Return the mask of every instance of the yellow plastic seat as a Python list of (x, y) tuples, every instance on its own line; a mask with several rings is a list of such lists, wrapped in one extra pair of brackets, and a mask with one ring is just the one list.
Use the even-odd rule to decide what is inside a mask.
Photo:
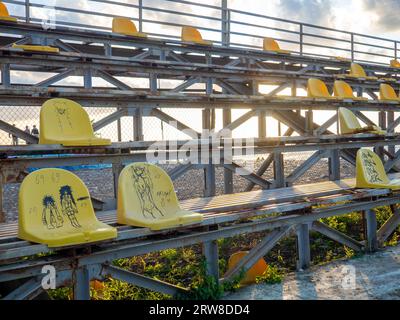
[(159, 230), (199, 223), (203, 220), (203, 215), (181, 209), (171, 180), (167, 173), (156, 165), (145, 163), (134, 163), (124, 168), (120, 174), (118, 188), (117, 220), (119, 224), (150, 228), (152, 230)]
[(90, 197), (89, 192), (84, 183), (75, 175), (68, 171), (60, 169), (41, 169), (30, 174), (25, 178), (21, 185), (19, 193), (19, 220), (18, 237), (24, 240), (48, 245), (50, 247), (60, 247), (101, 241), (116, 238), (118, 230), (97, 220), (95, 215)]
[(357, 152), (356, 165), (356, 188), (381, 189), (400, 190), (400, 179), (393, 180), (389, 180), (389, 179), (385, 171), (384, 166), (381, 160), (377, 154), (372, 151), (368, 149), (361, 149)]
[(339, 78), (353, 78), (364, 79), (373, 81), (374, 80), (378, 80), (378, 77), (372, 76), (368, 76), (362, 66), (356, 63), (351, 63), (350, 73), (346, 75), (335, 75)]
[(400, 68), (400, 62), (396, 59), (394, 59), (390, 61), (390, 66), (393, 68)]
[(275, 39), (267, 37), (263, 39), (263, 50), (266, 51), (274, 52), (282, 54), (288, 54), (292, 53), (290, 51), (281, 49), (278, 43)]
[(320, 99), (337, 99), (336, 97), (332, 97), (329, 92), (325, 83), (322, 81), (318, 79), (314, 78), (310, 78), (308, 81), (307, 91), (307, 95), (309, 98)]
[(400, 98), (396, 93), (393, 87), (387, 84), (381, 84), (380, 87), (380, 100), (385, 101), (391, 101), (400, 102)]
[(22, 49), (23, 51), (34, 52), (55, 53), (59, 53), (59, 48), (49, 46), (31, 45), (21, 45), (13, 43), (12, 48), (17, 49)]
[(17, 22), (17, 18), (11, 17), (9, 14), (8, 10), (6, 6), (3, 2), (0, 2), (0, 21), (15, 22)]
[(208, 46), (212, 46), (213, 42), (206, 40), (204, 40), (201, 34), (196, 28), (188, 26), (183, 26), (181, 32), (181, 38), (182, 42), (192, 43), (202, 45)]
[(376, 126), (370, 126), (362, 127), (359, 121), (355, 115), (352, 111), (346, 108), (339, 108), (338, 112), (339, 114), (340, 134), (349, 134), (368, 133), (380, 135), (385, 135), (387, 131), (385, 131), (380, 128)]
[(349, 84), (344, 81), (338, 80), (337, 79), (334, 83), (334, 93), (335, 97), (342, 99), (347, 99), (360, 101), (364, 101), (368, 100), (368, 98), (360, 97), (356, 97), (354, 94), (353, 90)]
[[(251, 267), (246, 273), (244, 279), (242, 279), (241, 284), (244, 285), (248, 285), (256, 283), (257, 277), (258, 277), (262, 276), (265, 272), (267, 270), (268, 266), (266, 262), (262, 257), (261, 259), (256, 262), (256, 264)], [(245, 251), (241, 251), (231, 255), (231, 256), (228, 261), (228, 271), (233, 269), (249, 252)]]
[(135, 37), (143, 38), (147, 38), (147, 34), (138, 31), (134, 22), (128, 18), (120, 17), (114, 17), (112, 23), (112, 32), (124, 35)]
[(103, 139), (95, 136), (93, 130), (88, 114), (79, 104), (71, 100), (59, 98), (47, 100), (43, 105), (40, 112), (40, 131), (39, 144), (61, 144), (65, 146), (103, 146), (110, 145), (111, 141), (108, 139)]

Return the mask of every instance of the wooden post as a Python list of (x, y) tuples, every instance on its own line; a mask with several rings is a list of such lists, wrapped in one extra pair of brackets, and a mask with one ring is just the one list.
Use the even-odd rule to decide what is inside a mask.
[(310, 246), (309, 229), (309, 225), (307, 224), (298, 225), (296, 232), (297, 234), (297, 248), (298, 254), (297, 269), (300, 270), (304, 270), (310, 267), (311, 261)]
[[(232, 194), (233, 192), (233, 173), (231, 170), (224, 168), (224, 193), (227, 194)], [(223, 126), (224, 128), (230, 124), (231, 122), (231, 109), (223, 109)]]
[(372, 210), (367, 210), (364, 212), (365, 220), (365, 224), (366, 228), (365, 232), (366, 236), (366, 248), (367, 252), (374, 252), (378, 249), (377, 232), (377, 221), (375, 212)]
[(336, 149), (330, 151), (329, 164), (329, 177), (331, 181), (335, 181), (340, 180), (340, 150)]
[(202, 246), (203, 254), (206, 258), (207, 266), (207, 274), (213, 277), (214, 277), (217, 282), (219, 281), (219, 261), (218, 244), (216, 240), (211, 241), (203, 242), (203, 248)]

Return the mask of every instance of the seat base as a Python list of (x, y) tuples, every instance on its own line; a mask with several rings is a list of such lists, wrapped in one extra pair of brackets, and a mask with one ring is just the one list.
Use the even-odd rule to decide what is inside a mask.
[(45, 244), (49, 247), (61, 247), (102, 241), (117, 238), (117, 231), (116, 229), (98, 221), (94, 221), (89, 225), (82, 227), (82, 229), (72, 232), (68, 232), (60, 230), (55, 234), (55, 230), (44, 233), (37, 234), (32, 232), (25, 231), (20, 229), (18, 236), (21, 239), (37, 243)]
[(12, 48), (17, 49), (21, 49), (25, 51), (38, 52), (57, 53), (59, 53), (59, 48), (52, 47), (48, 46), (30, 45), (22, 45), (14, 44), (13, 43)]
[(345, 78), (353, 79), (364, 80), (368, 80), (375, 81), (379, 79), (378, 77), (372, 76), (360, 77), (352, 75), (346, 74), (336, 74), (335, 77), (339, 79), (347, 79)]
[(122, 35), (138, 38), (146, 38), (149, 36), (145, 33), (139, 32), (122, 32), (117, 34)]
[(365, 189), (389, 189), (394, 191), (396, 190), (400, 190), (400, 179), (394, 179), (396, 180), (391, 180), (389, 184), (374, 184), (370, 183), (360, 184), (356, 183), (356, 188)]
[(199, 223), (203, 221), (203, 215), (189, 211), (182, 210), (177, 212), (176, 212), (175, 216), (168, 218), (162, 218), (155, 220), (151, 220), (145, 221), (141, 220), (137, 220), (133, 218), (129, 218), (129, 214), (124, 216), (123, 221), (118, 214), (118, 223), (126, 225), (142, 227), (146, 227), (154, 231), (173, 228), (178, 227), (187, 226), (193, 224)]
[(39, 144), (60, 144), (64, 146), (70, 147), (87, 146), (106, 146), (111, 145), (111, 140), (109, 139), (105, 139), (94, 137), (92, 138), (73, 139), (67, 140), (47, 139), (43, 139), (39, 141)]
[(264, 49), (265, 52), (273, 53), (278, 54), (285, 54), (290, 55), (291, 53), (291, 51), (285, 50), (279, 49), (281, 50), (266, 50)]
[(0, 19), (0, 21), (13, 22), (18, 22), (18, 19), (13, 17), (1, 16)]
[(195, 45), (208, 46), (212, 46), (213, 44), (213, 42), (205, 40), (201, 40), (203, 41), (184, 41), (184, 44), (189, 45)]

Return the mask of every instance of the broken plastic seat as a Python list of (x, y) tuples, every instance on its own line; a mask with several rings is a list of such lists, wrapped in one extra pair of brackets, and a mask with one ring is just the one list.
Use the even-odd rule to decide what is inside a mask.
[(29, 174), (22, 182), (19, 193), (19, 220), (18, 237), (24, 240), (48, 245), (50, 247), (59, 247), (89, 243), (112, 239), (117, 237), (117, 230), (97, 220), (93, 208), (88, 189), (85, 185), (77, 176), (70, 172), (62, 169), (42, 169)]
[(393, 68), (400, 68), (400, 62), (396, 59), (394, 59), (390, 61), (390, 66)]
[(17, 22), (17, 18), (11, 17), (9, 14), (8, 10), (6, 6), (3, 2), (0, 2), (0, 21), (15, 22)]
[(39, 144), (61, 144), (65, 146), (103, 146), (110, 145), (111, 141), (108, 139), (103, 139), (95, 136), (88, 114), (79, 104), (71, 100), (59, 98), (47, 100), (43, 105), (40, 112), (40, 131)]
[(356, 100), (359, 101), (367, 101), (368, 99), (369, 98), (361, 97), (357, 97), (355, 96), (352, 88), (349, 84), (344, 81), (340, 80), (336, 80), (334, 83), (334, 93), (335, 97), (342, 99)]
[(320, 99), (337, 99), (337, 97), (332, 97), (329, 92), (325, 83), (322, 81), (318, 79), (314, 78), (310, 78), (308, 81), (307, 91), (307, 95), (309, 98)]
[(60, 52), (59, 48), (49, 46), (33, 45), (21, 45), (13, 43), (12, 48), (17, 49), (22, 49), (23, 51), (34, 52), (53, 53), (58, 53)]
[(335, 56), (331, 58), (331, 59), (343, 62), (351, 62), (351, 59), (345, 57), (339, 56)]
[(117, 220), (119, 224), (142, 227), (146, 227), (152, 230), (159, 230), (199, 223), (203, 220), (203, 215), (181, 209), (176, 195), (172, 181), (166, 172), (157, 166), (149, 163), (135, 163), (125, 167), (122, 171), (119, 178), (118, 191)]
[[(253, 284), (257, 282), (257, 277), (259, 277), (263, 275), (268, 268), (268, 266), (266, 262), (263, 258), (261, 258), (247, 271), (244, 277), (241, 281), (240, 283), (243, 285), (248, 285)], [(247, 251), (241, 251), (231, 255), (228, 261), (228, 272), (234, 268), (249, 252)]]
[(182, 42), (192, 43), (202, 45), (208, 46), (212, 46), (214, 44), (210, 41), (206, 40), (204, 40), (201, 34), (196, 28), (189, 26), (183, 26), (181, 32), (181, 38)]
[(389, 179), (385, 171), (384, 166), (381, 160), (377, 154), (372, 151), (368, 149), (362, 148), (357, 153), (356, 164), (356, 188), (381, 189), (400, 190), (400, 179), (390, 180)]
[(278, 43), (275, 39), (267, 37), (263, 39), (263, 50), (266, 51), (274, 52), (282, 54), (289, 54), (292, 52), (290, 51), (281, 49)]
[(362, 66), (356, 63), (351, 63), (350, 73), (348, 74), (342, 74), (334, 75), (338, 78), (353, 78), (369, 80), (375, 81), (373, 80), (378, 80), (378, 77), (372, 76), (368, 76)]
[(147, 34), (138, 31), (134, 22), (128, 18), (122, 17), (114, 17), (112, 23), (112, 32), (124, 35), (135, 37), (143, 38), (147, 38)]
[(400, 98), (396, 93), (393, 87), (387, 84), (381, 84), (380, 87), (380, 100), (383, 101), (396, 102), (400, 102)]
[(385, 131), (380, 128), (376, 126), (370, 126), (362, 127), (359, 121), (355, 115), (351, 110), (342, 107), (338, 109), (339, 116), (340, 134), (349, 134), (368, 133), (380, 135), (385, 135), (387, 131)]

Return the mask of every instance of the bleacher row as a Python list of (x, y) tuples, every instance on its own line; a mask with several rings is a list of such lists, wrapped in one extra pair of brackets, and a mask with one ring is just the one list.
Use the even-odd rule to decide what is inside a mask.
[[(112, 21), (112, 32), (118, 34), (139, 39), (148, 37), (146, 33), (138, 31), (134, 22), (128, 18), (124, 17), (114, 17)], [(191, 44), (205, 46), (211, 46), (214, 44), (211, 41), (203, 39), (202, 35), (196, 28), (189, 26), (183, 26), (181, 30), (181, 41), (183, 45), (187, 44)], [(263, 40), (263, 50), (268, 52), (286, 55), (291, 55), (291, 51), (282, 49), (276, 40), (266, 36)], [(59, 48), (49, 46), (22, 44), (17, 44), (13, 43), (12, 47), (21, 49), (25, 51), (55, 53), (59, 53)], [(376, 77), (367, 76), (360, 65), (355, 64), (351, 64), (351, 71), (349, 75), (336, 75), (339, 77), (346, 77), (370, 80), (377, 80)], [(0, 1), (0, 20), (18, 23), (17, 18), (11, 17), (5, 4)], [(390, 67), (400, 69), (400, 61), (393, 59), (390, 62)], [(351, 60), (340, 56), (332, 57), (338, 61), (351, 62)], [(382, 80), (389, 81), (396, 81), (396, 79), (382, 78)]]

